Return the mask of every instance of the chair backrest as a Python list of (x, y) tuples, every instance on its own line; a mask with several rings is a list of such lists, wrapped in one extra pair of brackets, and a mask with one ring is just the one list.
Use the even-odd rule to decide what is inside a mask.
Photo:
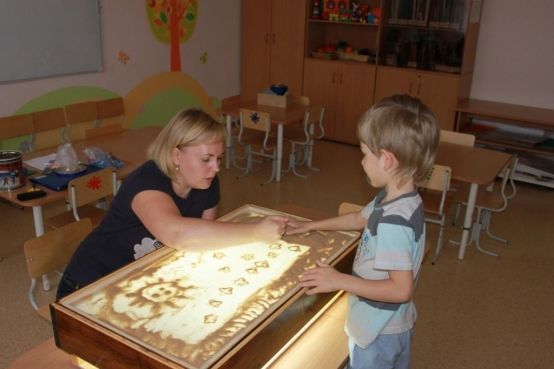
[(107, 135), (124, 131), (123, 127), (119, 125), (113, 124), (114, 125), (109, 125), (105, 126), (90, 128), (85, 131), (85, 138), (88, 139), (99, 137)]
[(296, 104), (302, 105), (307, 107), (310, 106), (310, 100), (307, 96), (297, 95), (290, 95), (289, 97), (289, 101)]
[(69, 202), (76, 220), (79, 220), (78, 207), (98, 201), (116, 193), (117, 189), (117, 179), (115, 170), (112, 168), (107, 168), (73, 179), (68, 183), (69, 195)]
[[(450, 188), (451, 174), (451, 167), (434, 164), (428, 172), (423, 180), (417, 182), (416, 187), (420, 190), (424, 189), (425, 190), (433, 191), (440, 195), (436, 212), (439, 214), (443, 214), (444, 206), (447, 194)], [(428, 211), (434, 208), (428, 207), (424, 200), (424, 209)]]
[[(67, 105), (64, 108), (66, 119), (66, 123), (68, 127), (66, 131), (66, 138), (69, 142), (73, 139), (81, 139), (85, 136), (84, 131), (96, 124), (97, 114), (97, 106), (96, 101), (85, 101)], [(78, 130), (71, 129), (71, 126), (77, 125), (79, 124)]]
[(71, 104), (64, 107), (66, 118), (66, 122), (68, 125), (72, 125), (80, 123), (95, 121), (97, 117), (97, 101), (85, 101), (82, 102)]
[[(324, 123), (325, 108), (321, 106), (313, 106), (308, 109), (310, 114), (310, 124), (313, 124), (314, 128), (313, 138), (319, 139), (323, 138), (324, 134), (324, 126), (323, 121)], [(316, 132), (315, 128), (317, 128), (319, 132)]]
[(271, 130), (271, 119), (269, 113), (254, 110), (246, 109), (240, 109), (240, 128), (238, 140), (242, 143), (242, 139), (245, 132), (245, 129), (249, 129), (264, 132), (265, 134), (262, 144), (264, 148), (269, 149), (267, 144), (270, 136)]
[(342, 215), (348, 213), (361, 211), (364, 207), (361, 205), (348, 202), (342, 202), (339, 206), (338, 211), (338, 215)]
[(23, 151), (32, 151), (33, 123), (33, 118), (32, 114), (23, 114), (21, 115), (16, 115), (4, 117), (0, 117), (0, 140), (8, 139), (17, 137), (28, 136), (28, 140), (25, 145), (21, 145)]
[(66, 225), (25, 242), (24, 245), (24, 250), (28, 273), (31, 278), (38, 278), (45, 274), (49, 273), (64, 266), (69, 260), (77, 247), (85, 237), (92, 229), (91, 219), (85, 218), (80, 220)]
[(474, 146), (475, 142), (475, 135), (459, 132), (440, 129), (440, 135), (439, 140), (442, 142), (451, 143), (466, 146)]
[(118, 118), (119, 120), (118, 124), (122, 125), (125, 111), (123, 98), (119, 97), (115, 98), (96, 101), (96, 105), (98, 124), (101, 125), (101, 121), (110, 119), (111, 118)]
[[(32, 113), (33, 117), (33, 125), (32, 148), (37, 149), (55, 146), (63, 142), (66, 142), (66, 136), (65, 132), (66, 124), (65, 113), (63, 108), (55, 108), (53, 109), (39, 111)], [(37, 134), (45, 133), (44, 140), (37, 144)], [(54, 131), (56, 130), (60, 130), (52, 135), (49, 131)]]

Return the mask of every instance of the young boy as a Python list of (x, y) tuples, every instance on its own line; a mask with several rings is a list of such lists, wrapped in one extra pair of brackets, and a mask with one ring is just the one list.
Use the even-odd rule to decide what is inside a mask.
[(361, 211), (319, 221), (308, 222), (288, 221), (287, 234), (298, 234), (318, 229), (327, 230), (363, 230), (354, 263), (352, 275), (341, 273), (321, 261), (317, 261), (317, 267), (306, 272), (300, 278), (300, 286), (308, 288), (307, 294), (344, 290), (350, 293), (348, 315), (345, 327), (349, 340), (350, 357), (349, 368), (390, 368), (401, 369), (410, 367), (411, 331), (417, 315), (412, 299), (415, 281), (422, 259), (425, 240), (424, 216), (422, 202), (414, 183), (423, 177), (433, 164), (440, 131), (433, 115), (418, 99), (405, 95), (396, 95), (379, 102), (363, 115), (358, 125), (358, 133), (361, 149), (364, 155), (361, 164), (372, 186), (384, 189)]

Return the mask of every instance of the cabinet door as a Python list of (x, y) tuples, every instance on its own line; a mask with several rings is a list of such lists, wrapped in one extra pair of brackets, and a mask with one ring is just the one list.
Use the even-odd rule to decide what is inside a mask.
[(459, 88), (459, 77), (454, 75), (421, 74), (420, 79), (420, 84), (418, 97), (429, 107), (436, 117), (441, 129), (453, 130), (455, 121), (455, 111)]
[(303, 71), (305, 27), (306, 11), (306, 0), (272, 0), (271, 33), (270, 37), (271, 51), (270, 71), (269, 75), (270, 83), (279, 83), (286, 84), (289, 88), (290, 93), (301, 94), (302, 88), (302, 77)]
[(271, 0), (242, 0), (242, 54), (241, 95), (247, 99), (255, 99), (258, 92), (269, 85), (270, 51), (270, 40), (271, 36), (270, 32), (271, 14)]
[(310, 104), (323, 106), (325, 108), (324, 129), (326, 138), (334, 139), (335, 131), (335, 114), (336, 82), (338, 78), (337, 66), (335, 62), (323, 60), (310, 59), (305, 59), (303, 94), (310, 98)]
[(359, 63), (340, 63), (338, 71), (335, 126), (334, 138), (338, 141), (358, 145), (359, 141), (357, 137), (357, 124), (362, 114), (369, 109), (372, 104), (374, 97), (375, 67), (371, 65)]
[(388, 97), (395, 94), (407, 94), (415, 96), (417, 92), (417, 73), (413, 71), (403, 69), (395, 68), (379, 67), (377, 71), (375, 94), (375, 102), (378, 102), (384, 98)]

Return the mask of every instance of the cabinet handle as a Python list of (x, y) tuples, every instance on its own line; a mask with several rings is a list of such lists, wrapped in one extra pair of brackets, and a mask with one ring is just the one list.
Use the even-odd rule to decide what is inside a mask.
[(275, 44), (276, 42), (276, 37), (274, 32), (272, 35), (272, 43)]
[(417, 91), (417, 95), (419, 96), (421, 91), (421, 82), (418, 83)]

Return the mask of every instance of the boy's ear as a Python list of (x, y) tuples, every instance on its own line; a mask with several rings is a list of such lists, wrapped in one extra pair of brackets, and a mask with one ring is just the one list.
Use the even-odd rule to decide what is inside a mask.
[(394, 154), (389, 151), (385, 150), (381, 150), (381, 159), (383, 163), (383, 169), (386, 171), (390, 170), (394, 170), (397, 168), (398, 162)]

